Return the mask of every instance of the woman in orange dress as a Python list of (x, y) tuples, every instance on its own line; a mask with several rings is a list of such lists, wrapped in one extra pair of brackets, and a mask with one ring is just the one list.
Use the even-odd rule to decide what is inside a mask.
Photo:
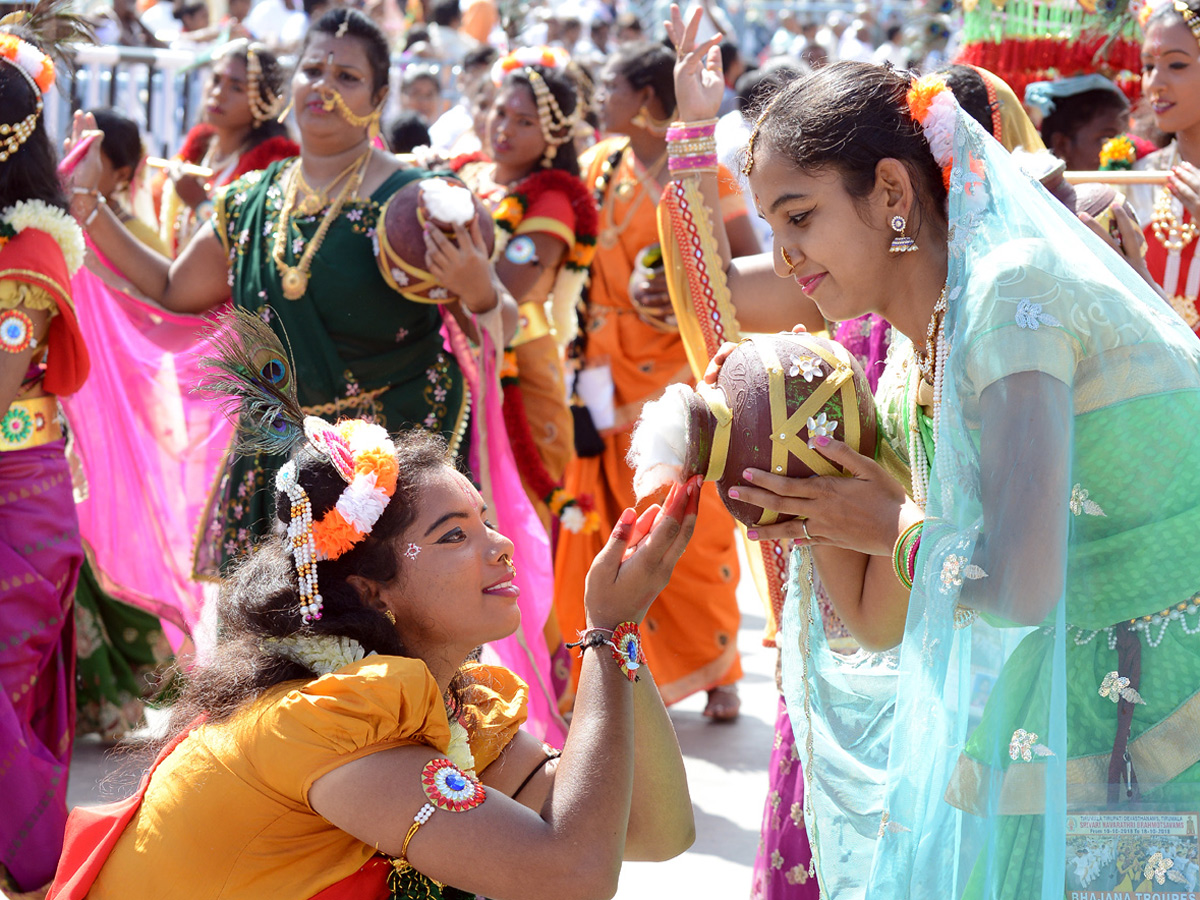
[[(616, 52), (604, 69), (596, 98), (605, 131), (613, 135), (589, 150), (581, 161), (585, 183), (593, 190), (600, 211), (596, 253), (580, 334), (573, 349), (576, 403), (585, 404), (604, 446), (589, 448), (577, 437), (578, 457), (568, 466), (564, 488), (572, 497), (591, 496), (599, 521), (599, 533), (561, 533), (557, 549), (555, 602), (565, 635), (585, 626), (581, 602), (588, 565), (623, 507), (635, 505), (632, 471), (625, 461), (631, 431), (644, 403), (657, 397), (668, 384), (694, 380), (667, 298), (634, 300), (629, 291), (636, 264), (658, 240), (655, 208), (666, 177), (666, 129), (674, 111), (673, 54), (658, 44), (636, 44)], [(732, 720), (739, 711), (735, 685), (742, 675), (736, 644), (739, 616), (735, 594), (739, 574), (733, 523), (710, 485), (703, 490), (701, 523), (670, 583), (647, 614), (646, 655), (655, 668), (664, 701), (670, 704), (700, 690), (710, 692), (706, 716)], [(722, 209), (735, 255), (757, 252), (757, 244), (732, 177), (725, 173)]]
[(445, 440), (417, 429), (393, 440), (383, 427), (358, 418), (333, 424), (303, 414), (296, 403), (294, 374), (279, 343), (251, 313), (241, 311), (223, 334), (216, 384), (250, 383), (240, 421), (253, 424), (247, 409), (261, 410), (263, 378), (286, 398), (244, 436), (290, 452), (275, 481), (274, 528), (223, 586), (215, 646), (207, 660), (189, 672), (157, 759), (131, 802), (73, 814), (51, 900), (124, 898), (134, 884), (144, 894), (177, 898), (372, 898), (461, 900), (476, 895), (556, 899), (615, 891), (622, 858), (665, 859), (684, 851), (695, 834), (686, 778), (672, 726), (638, 650), (637, 625), (689, 540), (699, 497), (695, 482), (674, 491), (664, 506), (640, 521), (627, 509), (591, 573), (576, 728), (561, 755), (524, 731), (527, 689), (509, 670), (470, 662), (474, 647), (512, 633), (521, 622), (511, 540), (493, 529), (483, 498), (450, 461)]

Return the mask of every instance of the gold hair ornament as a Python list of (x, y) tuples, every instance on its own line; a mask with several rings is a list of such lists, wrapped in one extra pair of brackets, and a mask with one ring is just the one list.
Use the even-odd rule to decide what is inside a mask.
[(284, 104), (283, 94), (276, 94), (263, 81), (262, 65), (253, 43), (249, 43), (246, 48), (247, 60), (247, 91), (250, 112), (256, 128), (269, 120), (279, 118)]
[(1173, 0), (1173, 6), (1175, 11), (1179, 13), (1197, 41), (1200, 42), (1200, 15), (1193, 11), (1184, 0)]
[(769, 114), (782, 95), (780, 92), (776, 95), (759, 115), (749, 137), (745, 153), (745, 160), (742, 167), (742, 174), (746, 176), (750, 175), (753, 165), (753, 159), (754, 145), (762, 125)]
[[(556, 99), (541, 74), (532, 68), (526, 66), (525, 70), (535, 98), (542, 135), (547, 144), (541, 162), (542, 167), (550, 167), (557, 153), (558, 147), (573, 139), (575, 126), (579, 118), (580, 105), (577, 101), (575, 110), (569, 115), (564, 114)], [(554, 133), (563, 130), (562, 136)]]

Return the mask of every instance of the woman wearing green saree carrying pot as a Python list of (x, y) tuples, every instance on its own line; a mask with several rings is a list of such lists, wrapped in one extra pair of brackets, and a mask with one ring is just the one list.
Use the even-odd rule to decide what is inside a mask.
[[(903, 481), (838, 441), (813, 433), (812, 444), (847, 476), (788, 479), (760, 470), (745, 470), (738, 498), (799, 518), (757, 529), (757, 538), (794, 540), (791, 587), (781, 626), (785, 692), (805, 770), (808, 831), (823, 888), (828, 897), (1059, 898), (1065, 893), (1067, 834), (1138, 834), (1148, 812), (1193, 832), (1200, 793), (1200, 564), (1191, 548), (1200, 519), (1200, 441), (1193, 424), (1200, 409), (1200, 345), (1161, 299), (1059, 204), (1025, 178), (1001, 148), (959, 109), (944, 82), (849, 62), (820, 70), (780, 92), (759, 118), (744, 160), (756, 206), (773, 226), (777, 274), (795, 280), (829, 320), (878, 312), (900, 333), (878, 393), (881, 448), (912, 471)], [(676, 18), (680, 112), (703, 120), (719, 102), (719, 58)], [(898, 648), (898, 659), (852, 670), (829, 654), (811, 587), (814, 564), (838, 614), (865, 649)], [(1178, 842), (1149, 836), (1137, 843), (1141, 869), (1158, 890), (1183, 890), (1165, 848)], [(846, 727), (871, 697), (862, 682), (889, 664), (895, 697)], [(730, 270), (730, 297), (738, 307), (740, 277)]]
[[(218, 200), (211, 227), (200, 232), (174, 262), (136, 245), (112, 215), (88, 195), (91, 160), (85, 159), (76, 171), (73, 209), (96, 246), (144, 293), (174, 312), (202, 313), (220, 305), (232, 294), (233, 304), (256, 312), (289, 341), (296, 359), (299, 400), (311, 414), (331, 418), (367, 415), (394, 431), (413, 424), (441, 434), (461, 453), (470, 402), (458, 364), (442, 344), (442, 317), (436, 306), (409, 301), (387, 286), (376, 263), (375, 230), (382, 204), (402, 187), (425, 174), (374, 148), (372, 141), (387, 92), (388, 46), (377, 26), (357, 11), (337, 8), (310, 27), (292, 82), (292, 101), (302, 149), (299, 158), (277, 162), (230, 185)], [(212, 487), (205, 524), (197, 537), (196, 574), (217, 578), (229, 562), (245, 553), (270, 522), (269, 487), (282, 460), (260, 454), (230, 461), (220, 482)], [(500, 306), (510, 334), (516, 323), (515, 305), (496, 290), (486, 252), (475, 228), (455, 243), (427, 230), (428, 269), (458, 299), (462, 312), (483, 314)], [(88, 121), (76, 121), (76, 137), (86, 132)]]

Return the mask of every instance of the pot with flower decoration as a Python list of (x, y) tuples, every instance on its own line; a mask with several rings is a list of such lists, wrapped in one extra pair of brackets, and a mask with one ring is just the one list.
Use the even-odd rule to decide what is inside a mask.
[(741, 340), (722, 366), (716, 385), (700, 384), (696, 389), (673, 384), (663, 396), (645, 407), (634, 434), (630, 454), (638, 496), (645, 496), (664, 484), (683, 481), (699, 473), (707, 481), (716, 481), (723, 502), (735, 518), (747, 525), (768, 525), (795, 517), (728, 497), (729, 489), (745, 483), (741, 473), (748, 467), (797, 478), (844, 473), (816, 450), (815, 438), (826, 437), (842, 441), (857, 451), (873, 457), (877, 430), (875, 404), (865, 375), (855, 358), (837, 342), (808, 334), (780, 333)]
[(455, 226), (469, 227), (472, 221), (477, 222), (488, 256), (492, 255), (495, 245), (495, 226), (491, 215), (470, 190), (456, 180), (433, 177), (411, 182), (393, 195), (380, 212), (376, 246), (379, 271), (390, 286), (407, 298), (417, 302), (439, 304), (458, 299), (427, 270), (424, 229), (427, 222), (438, 228), (452, 240), (456, 240)]

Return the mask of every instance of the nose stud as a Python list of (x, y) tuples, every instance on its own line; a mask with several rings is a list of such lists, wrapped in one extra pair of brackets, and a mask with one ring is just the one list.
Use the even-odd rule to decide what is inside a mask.
[(781, 246), (780, 249), (780, 253), (784, 264), (788, 266), (788, 274), (791, 274), (795, 267), (795, 263), (790, 258), (786, 250), (786, 248)]

